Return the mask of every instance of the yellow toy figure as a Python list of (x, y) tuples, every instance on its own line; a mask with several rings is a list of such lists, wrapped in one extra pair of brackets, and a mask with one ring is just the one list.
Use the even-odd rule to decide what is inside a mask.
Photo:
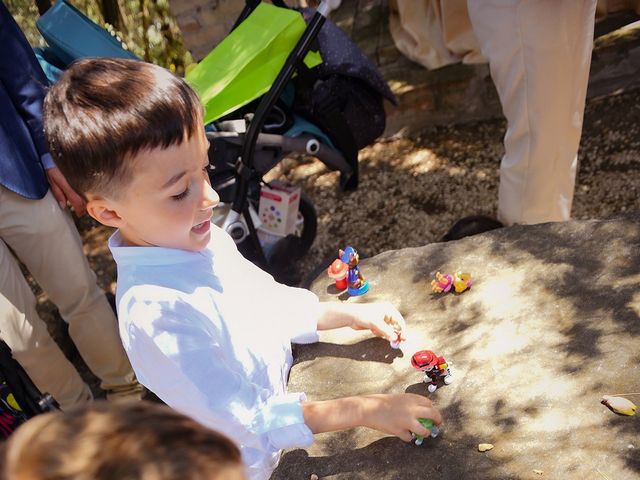
[(463, 293), (466, 289), (470, 288), (472, 284), (471, 275), (470, 273), (462, 272), (459, 271), (454, 274), (453, 279), (453, 286), (456, 293)]

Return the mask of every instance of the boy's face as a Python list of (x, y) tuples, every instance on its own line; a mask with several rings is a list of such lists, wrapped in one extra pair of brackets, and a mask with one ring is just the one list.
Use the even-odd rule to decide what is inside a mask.
[(89, 212), (100, 222), (119, 228), (122, 236), (127, 244), (137, 246), (156, 246), (200, 252), (210, 240), (210, 220), (213, 209), (219, 202), (219, 197), (211, 187), (207, 172), (209, 163), (207, 152), (209, 144), (202, 129), (178, 145), (139, 152), (132, 160), (133, 178), (117, 199), (100, 199), (106, 207), (98, 211), (90, 208), (92, 200), (89, 201)]

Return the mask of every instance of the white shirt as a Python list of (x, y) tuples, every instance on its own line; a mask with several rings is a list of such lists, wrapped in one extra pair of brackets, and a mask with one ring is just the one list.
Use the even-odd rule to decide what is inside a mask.
[(291, 342), (306, 343), (317, 341), (317, 320), (318, 298), (309, 291), (279, 284), (269, 275), (244, 258), (226, 232), (212, 224), (211, 241), (203, 251), (195, 252), (159, 247), (122, 246), (122, 239), (118, 231), (109, 239), (109, 246), (118, 267), (117, 299), (120, 335), (138, 380), (171, 407), (228, 436), (239, 445), (251, 479), (267, 479), (277, 464), (281, 448), (311, 445), (314, 435), (304, 423), (301, 405), (304, 393), (287, 393), (286, 383), (292, 363)]

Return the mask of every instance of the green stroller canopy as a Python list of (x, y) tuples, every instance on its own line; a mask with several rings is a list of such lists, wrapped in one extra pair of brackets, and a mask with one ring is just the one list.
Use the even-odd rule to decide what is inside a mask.
[[(193, 69), (184, 78), (197, 91), (205, 110), (204, 123), (209, 123), (243, 106), (266, 93), (282, 68), (287, 58), (305, 29), (306, 24), (302, 16), (298, 11), (276, 7), (266, 3), (262, 3)], [(309, 52), (304, 61), (307, 67), (311, 68), (323, 63), (319, 53)]]

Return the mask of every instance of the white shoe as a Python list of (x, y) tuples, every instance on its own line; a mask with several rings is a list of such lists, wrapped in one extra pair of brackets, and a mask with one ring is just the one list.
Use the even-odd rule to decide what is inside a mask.
[(451, 375), (447, 375), (446, 377), (445, 375), (443, 382), (447, 385), (451, 384), (453, 381), (452, 377)]
[(428, 391), (431, 393), (435, 392), (437, 388), (437, 386), (432, 384), (428, 385)]

